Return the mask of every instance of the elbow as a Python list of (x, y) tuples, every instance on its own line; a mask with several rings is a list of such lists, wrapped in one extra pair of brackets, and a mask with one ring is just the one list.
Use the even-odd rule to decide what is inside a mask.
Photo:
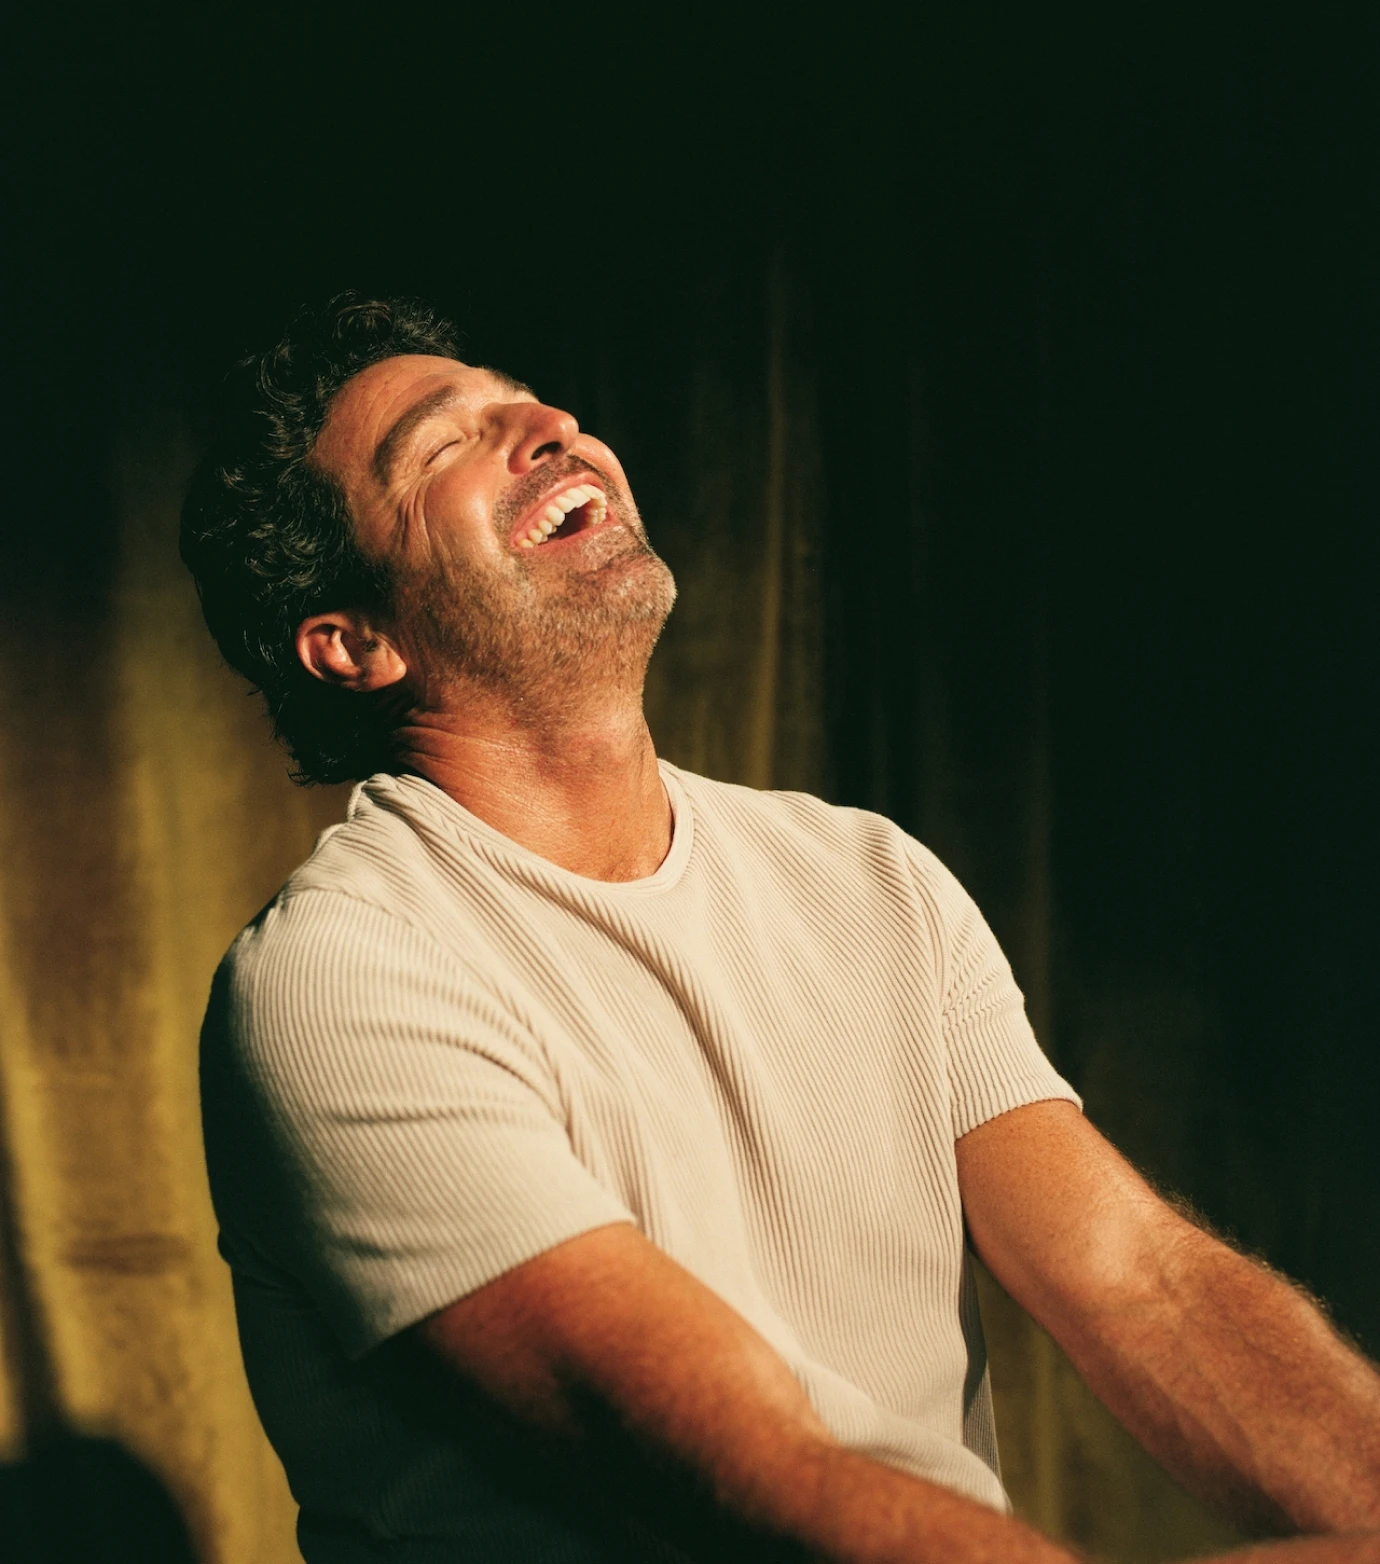
[(1174, 1329), (1200, 1305), (1212, 1287), (1208, 1277), (1216, 1262), (1215, 1251), (1237, 1262), (1239, 1258), (1157, 1199), (1158, 1210), (1139, 1214), (1137, 1219), (1088, 1224), (1080, 1243), (1031, 1270), (1011, 1292), (1018, 1302), (1080, 1363), (1100, 1344), (1123, 1349)]

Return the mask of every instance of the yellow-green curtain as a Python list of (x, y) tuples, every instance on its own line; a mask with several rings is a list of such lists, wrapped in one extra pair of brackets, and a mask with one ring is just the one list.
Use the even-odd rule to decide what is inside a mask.
[[(112, 476), (119, 533), (115, 578), (102, 614), (47, 615), (25, 638), (34, 659), (0, 668), (0, 805), (4, 834), (0, 953), (4, 1136), (22, 1272), (3, 1281), (31, 1297), (63, 1414), (79, 1431), (115, 1436), (168, 1485), (207, 1564), (276, 1564), (296, 1560), (293, 1507), (281, 1470), (261, 1434), (240, 1366), (226, 1269), (218, 1256), (200, 1147), (195, 1044), (209, 979), (224, 947), (343, 805), (339, 793), (295, 790), (241, 685), (219, 662), (176, 554), (176, 512), (192, 456), (175, 420), (153, 413), (127, 432)], [(10, 1341), (3, 1433), (10, 1454), (20, 1447), (17, 1342)]]

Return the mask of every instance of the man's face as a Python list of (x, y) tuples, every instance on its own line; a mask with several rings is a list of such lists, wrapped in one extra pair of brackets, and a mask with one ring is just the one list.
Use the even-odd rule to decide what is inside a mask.
[(609, 447), (581, 432), (572, 416), (538, 402), (530, 390), (494, 371), (439, 357), (405, 355), (385, 360), (355, 375), (336, 395), (314, 449), (311, 463), (343, 486), (363, 553), (388, 563), (393, 576), (395, 626), (409, 665), (430, 684), (460, 675), (503, 686), (529, 686), (594, 660), (593, 675), (603, 677), (645, 660), (675, 596), (669, 572), (650, 548), (620, 464)]

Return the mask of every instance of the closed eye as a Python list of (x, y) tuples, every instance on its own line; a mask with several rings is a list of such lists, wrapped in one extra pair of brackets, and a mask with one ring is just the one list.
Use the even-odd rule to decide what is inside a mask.
[(452, 446), (461, 443), (458, 439), (451, 439), (439, 446), (428, 455), (423, 466), (428, 466), (444, 451)]

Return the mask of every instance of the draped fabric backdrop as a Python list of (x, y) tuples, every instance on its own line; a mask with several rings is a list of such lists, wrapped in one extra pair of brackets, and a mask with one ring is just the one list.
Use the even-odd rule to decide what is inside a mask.
[[(564, 82), (561, 113), (513, 128), (528, 78), (463, 17), (385, 34), (347, 7), (328, 27), (93, 13), (76, 37), (25, 21), (25, 156), (6, 169), (26, 238), (9, 322), (18, 387), (0, 608), (0, 1499), (119, 1511), (117, 1467), (149, 1517), (161, 1482), (203, 1564), (284, 1564), (295, 1557), (292, 1504), (245, 1390), (200, 1158), (194, 1041), (211, 973), (226, 944), (344, 807), (345, 790), (295, 790), (252, 699), (218, 661), (175, 553), (176, 516), (215, 366), (274, 331), (293, 302), (346, 284), (427, 294), (468, 331), (467, 356), (520, 374), (617, 449), (682, 593), (649, 679), (648, 712), (662, 753), (708, 775), (884, 810), (935, 848), (970, 886), (1009, 952), (1043, 1042), (1099, 1123), (1143, 1168), (1328, 1298), (1345, 1327), (1380, 1342), (1375, 1016), (1375, 482), (1374, 28), (1344, 24), (1305, 39), (1161, 20), (1133, 39), (1068, 23), (1018, 35), (973, 12), (895, 35), (860, 14), (848, 40), (754, 38), (742, 17), (694, 33), (550, 32), (534, 55)], [(1006, 1479), (1021, 1512), (1108, 1560), (1164, 1560), (1231, 1539), (1135, 1449), (1041, 1332), (984, 1284)]]

